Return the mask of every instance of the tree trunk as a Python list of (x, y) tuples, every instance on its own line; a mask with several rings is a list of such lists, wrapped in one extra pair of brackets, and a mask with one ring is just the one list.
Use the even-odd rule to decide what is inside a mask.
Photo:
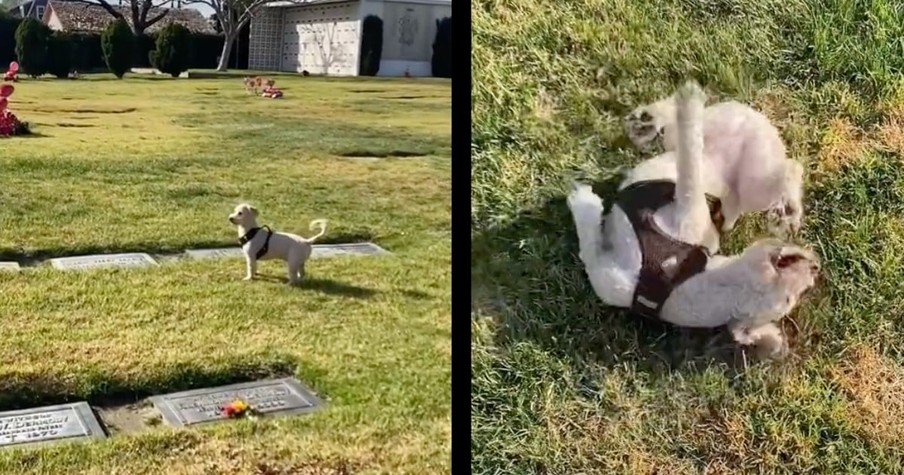
[(217, 67), (217, 71), (222, 72), (227, 71), (228, 65), (229, 60), (231, 55), (232, 46), (234, 42), (237, 35), (234, 33), (230, 35), (224, 35), (224, 43), (222, 53), (220, 57), (219, 63)]

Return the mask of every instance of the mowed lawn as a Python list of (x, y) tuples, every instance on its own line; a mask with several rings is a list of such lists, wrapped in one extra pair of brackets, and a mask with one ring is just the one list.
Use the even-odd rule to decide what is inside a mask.
[[(670, 0), (652, 3), (615, 0), (522, 1), (478, 0), (473, 9), (472, 250), (472, 469), (481, 474), (734, 474), (745, 473), (904, 474), (904, 163), (904, 63), (899, 40), (904, 34), (904, 13), (895, 2), (823, 0)], [(782, 324), (792, 348), (785, 361), (759, 361), (737, 350), (724, 331), (688, 331), (651, 323), (603, 305), (590, 286), (579, 259), (574, 226), (564, 200), (573, 177), (593, 182), (606, 202), (612, 202), (620, 171), (649, 156), (628, 145), (621, 120), (634, 107), (666, 96), (690, 76), (704, 84), (713, 100), (737, 99), (763, 111), (782, 132), (791, 157), (806, 166), (805, 223), (798, 241), (813, 247), (822, 258), (824, 273), (816, 291)], [(756, 237), (767, 236), (761, 216), (747, 216), (722, 247), (726, 253), (739, 252)]]
[[(327, 408), (310, 416), (269, 418), (173, 431), (149, 418), (140, 430), (128, 433), (115, 426), (108, 441), (0, 451), (0, 474), (255, 473), (439, 473), (450, 469), (450, 88), (448, 81), (277, 78), (285, 97), (274, 101), (245, 94), (241, 79), (167, 79), (98, 75), (72, 81), (23, 79), (18, 83), (9, 108), (32, 125), (35, 136), (0, 140), (0, 253), (3, 259), (32, 262), (56, 256), (120, 252), (177, 253), (189, 248), (236, 246), (236, 231), (225, 218), (236, 204), (247, 200), (261, 209), (260, 223), (308, 236), (311, 219), (330, 220), (323, 243), (373, 241), (394, 254), (380, 257), (346, 257), (308, 261), (306, 282), (296, 289), (285, 285), (285, 265), (278, 261), (263, 262), (258, 282), (243, 282), (243, 260), (168, 260), (153, 268), (61, 273), (43, 264), (0, 276), (0, 409), (10, 409), (85, 399), (100, 406), (133, 403), (152, 394), (272, 376), (296, 375), (327, 401)], [(384, 157), (368, 161), (348, 157)]]

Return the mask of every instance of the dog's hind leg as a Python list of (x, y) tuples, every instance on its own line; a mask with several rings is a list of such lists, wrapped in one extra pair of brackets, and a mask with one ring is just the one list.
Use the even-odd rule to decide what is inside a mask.
[(704, 241), (704, 234), (710, 221), (709, 210), (705, 197), (703, 178), (703, 157), (704, 147), (703, 122), (705, 94), (696, 82), (688, 81), (677, 93), (677, 111), (676, 115), (677, 129), (677, 176), (675, 192), (674, 228), (678, 230), (678, 239), (683, 242), (698, 243)]
[(299, 284), (304, 273), (301, 257), (295, 252), (291, 252), (287, 258), (288, 276), (288, 285), (295, 285)]
[(587, 185), (575, 183), (575, 189), (568, 195), (567, 202), (575, 223), (579, 244), (579, 257), (583, 263), (590, 282), (599, 298), (609, 305), (627, 307), (631, 304), (636, 278), (623, 271), (612, 258), (612, 252), (603, 249), (602, 220), (603, 207), (601, 199)]

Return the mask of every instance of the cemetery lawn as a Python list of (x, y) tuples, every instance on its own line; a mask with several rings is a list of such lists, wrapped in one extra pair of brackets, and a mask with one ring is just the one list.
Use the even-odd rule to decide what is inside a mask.
[(235, 204), (247, 200), (261, 209), (260, 223), (309, 236), (308, 222), (319, 217), (330, 221), (323, 243), (372, 241), (392, 252), (393, 256), (309, 260), (306, 283), (296, 289), (285, 286), (285, 265), (278, 261), (261, 262), (259, 281), (243, 282), (243, 260), (165, 260), (155, 268), (61, 272), (44, 263), (17, 273), (0, 273), (0, 320), (4, 325), (0, 347), (0, 410), (79, 400), (114, 408), (154, 394), (267, 377), (297, 376), (328, 402), (325, 409), (308, 416), (273, 418), (175, 430), (144, 417), (146, 409), (134, 408), (140, 431), (113, 426), (114, 435), (105, 441), (0, 451), (0, 474), (372, 473), (439, 473), (450, 469), (450, 85), (445, 81), (278, 78), (284, 99), (270, 100), (246, 95), (240, 79), (166, 79), (97, 75), (73, 81), (24, 79), (18, 83), (9, 108), (32, 126), (35, 136), (1, 140), (0, 258), (33, 262), (59, 256), (122, 252), (179, 253), (186, 249), (235, 246), (236, 231), (225, 219)]

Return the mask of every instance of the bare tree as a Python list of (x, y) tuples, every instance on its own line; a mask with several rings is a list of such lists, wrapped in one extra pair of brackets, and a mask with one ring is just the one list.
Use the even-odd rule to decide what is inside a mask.
[[(208, 6), (212, 9), (224, 36), (223, 50), (217, 67), (217, 71), (226, 71), (233, 44), (244, 26), (248, 24), (252, 18), (263, 6), (281, 0), (183, 0), (186, 5), (193, 4), (200, 4)], [(296, 0), (291, 3), (303, 3), (304, 0)]]
[[(126, 0), (129, 10), (130, 18), (126, 18), (121, 9), (115, 7), (105, 0), (71, 0), (80, 3), (100, 6), (116, 19), (130, 20), (133, 33), (137, 36), (143, 35), (146, 29), (158, 22), (165, 17), (169, 10), (159, 8), (164, 5), (171, 2), (171, 0)], [(152, 9), (159, 10), (153, 15), (149, 15)]]

